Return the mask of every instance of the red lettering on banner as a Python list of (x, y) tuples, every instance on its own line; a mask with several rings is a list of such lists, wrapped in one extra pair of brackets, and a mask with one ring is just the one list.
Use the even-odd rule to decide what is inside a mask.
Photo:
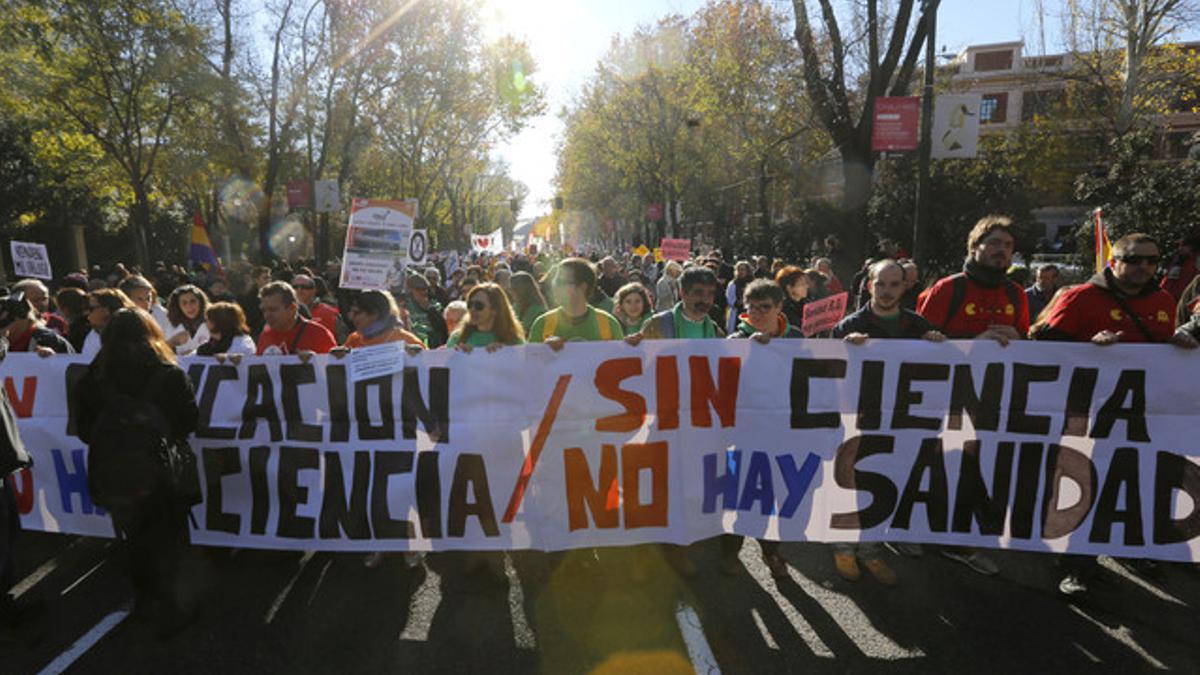
[[(624, 516), (624, 529), (632, 529), (646, 527), (666, 527), (668, 523), (668, 444), (663, 441), (648, 443), (634, 443), (623, 445), (621, 452), (621, 471), (623, 488)], [(639, 472), (644, 469), (649, 469), (651, 473), (651, 489), (650, 502), (642, 504), (639, 491)]]
[(626, 412), (598, 419), (595, 426), (597, 431), (612, 432), (625, 432), (637, 430), (644, 424), (647, 413), (647, 406), (644, 397), (636, 393), (621, 389), (619, 385), (625, 379), (642, 374), (641, 358), (631, 357), (606, 361), (598, 365), (594, 382), (599, 393), (606, 398), (622, 405)]
[(32, 511), (34, 498), (33, 481), (33, 477), (30, 469), (23, 469), (14, 475), (18, 477), (18, 481), (6, 481), (13, 491), (16, 498), (19, 513), (23, 515), (30, 513)]
[(589, 527), (587, 514), (589, 510), (597, 528), (607, 529), (616, 528), (618, 524), (619, 502), (616, 452), (613, 445), (603, 444), (599, 480), (593, 484), (586, 456), (581, 448), (568, 448), (564, 455), (569, 530), (573, 531)]
[(692, 425), (696, 427), (712, 427), (710, 404), (715, 408), (720, 419), (722, 427), (730, 427), (735, 425), (738, 387), (740, 375), (740, 359), (736, 357), (721, 357), (718, 363), (718, 374), (719, 388), (713, 382), (707, 358), (702, 356), (690, 356), (689, 361), (689, 368), (691, 383), (691, 403)]
[(19, 418), (27, 418), (32, 416), (38, 381), (36, 377), (29, 376), (24, 378), (22, 392), (22, 396), (18, 397), (12, 377), (5, 378), (4, 384), (6, 392), (15, 412)]
[(657, 425), (659, 430), (672, 430), (679, 428), (679, 377), (677, 364), (674, 357), (661, 356), (656, 359), (656, 401)]
[[(668, 522), (669, 486), (668, 444), (664, 441), (648, 443), (630, 443), (622, 446), (619, 466), (615, 446), (608, 444), (601, 445), (601, 459), (597, 478), (594, 483), (586, 455), (581, 448), (569, 448), (564, 453), (565, 480), (569, 531), (590, 528), (588, 513), (597, 529), (612, 529), (617, 527), (623, 511), (624, 530), (646, 527), (666, 527)], [(640, 487), (639, 474), (645, 470), (650, 470), (650, 490), (648, 500), (644, 502)]]

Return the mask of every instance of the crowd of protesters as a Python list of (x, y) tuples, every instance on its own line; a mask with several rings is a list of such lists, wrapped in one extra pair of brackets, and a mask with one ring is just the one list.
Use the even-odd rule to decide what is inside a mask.
[[(360, 347), (400, 341), (409, 349), (499, 350), (507, 346), (542, 342), (559, 351), (570, 341), (623, 340), (635, 346), (645, 339), (800, 339), (805, 306), (835, 293), (848, 292), (849, 312), (827, 336), (860, 347), (878, 339), (989, 339), (1004, 344), (1023, 339), (1091, 342), (1097, 345), (1151, 341), (1195, 349), (1200, 338), (1197, 241), (1182, 241), (1165, 266), (1161, 244), (1145, 234), (1130, 234), (1115, 242), (1112, 265), (1081, 284), (1064, 285), (1065, 271), (1052, 263), (1038, 266), (1028, 287), (1014, 281), (1011, 268), (1018, 236), (1010, 220), (997, 216), (981, 219), (968, 236), (963, 271), (923, 285), (917, 264), (894, 251), (853, 265), (835, 238), (826, 239), (824, 253), (803, 264), (763, 256), (733, 261), (715, 249), (682, 261), (660, 261), (628, 253), (575, 255), (535, 251), (489, 255), (434, 257), (425, 268), (407, 270), (402, 287), (360, 291), (338, 288), (339, 265), (277, 263), (272, 267), (238, 264), (218, 273), (157, 264), (149, 271), (118, 265), (107, 274), (98, 269), (68, 274), (52, 291), (39, 280), (21, 280), (0, 303), (0, 346), (10, 352), (35, 352), (43, 357), (77, 352), (92, 359), (89, 371), (74, 393), (80, 403), (79, 435), (86, 443), (99, 437), (113, 399), (149, 401), (164, 421), (163, 434), (175, 448), (183, 448), (196, 423), (194, 393), (176, 358), (185, 354), (237, 359), (245, 355), (343, 355)], [(139, 607), (169, 627), (185, 621), (192, 608), (171, 583), (188, 540), (185, 501), (172, 500), (169, 486), (148, 486), (137, 500), (110, 508), (116, 528), (128, 544)], [(832, 545), (837, 573), (849, 581), (859, 580), (862, 567), (882, 585), (898, 581), (880, 555), (881, 543)], [(1086, 591), (1095, 573), (1094, 559), (1064, 555), (1059, 590), (1070, 595)], [(937, 546), (936, 551), (982, 574), (996, 574), (1000, 568), (979, 550)], [(12, 527), (0, 531), (0, 584), (11, 584)], [(657, 550), (681, 575), (694, 572), (685, 547), (663, 545)], [(763, 542), (764, 559), (772, 574), (785, 577), (787, 565), (776, 542)], [(721, 570), (737, 574), (741, 537), (725, 537)], [(0, 499), (0, 523), (12, 522), (11, 500)], [(887, 544), (905, 555), (923, 555), (922, 546)], [(1153, 575), (1154, 565), (1141, 562), (1139, 571)], [(381, 554), (371, 554), (365, 564), (379, 565)], [(482, 555), (482, 568), (496, 571)]]

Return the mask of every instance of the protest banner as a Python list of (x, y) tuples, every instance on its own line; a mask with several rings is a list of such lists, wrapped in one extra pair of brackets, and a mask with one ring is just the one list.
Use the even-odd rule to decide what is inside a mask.
[(53, 279), (52, 271), (47, 249), (45, 244), (10, 241), (10, 248), (13, 264), (14, 272), (17, 277), (28, 277), (49, 280)]
[(803, 308), (801, 331), (804, 336), (809, 337), (833, 329), (844, 316), (848, 300), (848, 292), (843, 292), (822, 299), (806, 303)]
[(678, 239), (662, 238), (660, 245), (663, 257), (667, 260), (674, 260), (682, 262), (686, 261), (690, 257), (691, 239)]
[[(331, 357), (246, 357), (238, 365), (202, 357), (182, 359), (198, 393), (199, 427), (191, 442), (203, 474), (204, 502), (194, 507), (196, 543), (239, 547), (337, 551), (566, 548), (661, 542), (683, 544), (724, 533), (791, 541), (898, 541), (1200, 562), (1200, 443), (1193, 428), (1200, 406), (1195, 390), (1200, 364), (1195, 354), (1164, 345), (1095, 346), (1057, 343), (873, 341), (861, 346), (815, 340), (704, 340), (569, 344), (556, 353), (543, 344), (504, 348), (500, 353), (435, 350), (407, 358), (400, 374), (349, 382), (346, 364)], [(0, 370), (35, 465), (12, 480), (23, 525), (30, 530), (112, 536), (111, 522), (88, 498), (85, 447), (75, 436), (68, 386), (88, 368), (82, 357), (10, 354)]]
[[(418, 205), (415, 200), (400, 201), (356, 199), (352, 202), (348, 231), (346, 235), (340, 287), (354, 289), (387, 289), (399, 285), (405, 267), (409, 262), (410, 246), (414, 231), (413, 224), (417, 216)], [(419, 249), (423, 260), (425, 249), (423, 242)]]
[(503, 233), (502, 229), (497, 229), (490, 233), (484, 234), (475, 234), (471, 236), (472, 250), (476, 253), (488, 253), (497, 254), (503, 252), (504, 248), (503, 243)]

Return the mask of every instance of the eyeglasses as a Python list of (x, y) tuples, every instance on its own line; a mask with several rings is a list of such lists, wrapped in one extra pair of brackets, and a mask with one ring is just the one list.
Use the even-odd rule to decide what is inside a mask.
[(1127, 264), (1135, 265), (1143, 263), (1158, 265), (1161, 258), (1157, 255), (1134, 255), (1116, 256), (1116, 259)]
[(480, 312), (488, 309), (488, 305), (481, 301), (474, 301), (469, 304), (470, 311)]
[(749, 311), (754, 312), (759, 312), (764, 313), (774, 309), (777, 305), (767, 302), (769, 303), (754, 303), (747, 305)]

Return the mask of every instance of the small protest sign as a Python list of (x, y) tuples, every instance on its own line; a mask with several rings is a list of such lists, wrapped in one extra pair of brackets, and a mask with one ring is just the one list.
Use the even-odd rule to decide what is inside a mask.
[(53, 278), (47, 250), (45, 245), (40, 243), (31, 243), (11, 241), (11, 252), (15, 275), (19, 277), (29, 277), (48, 280)]
[(807, 337), (832, 329), (844, 316), (848, 298), (848, 292), (843, 292), (819, 300), (807, 303), (803, 310), (801, 332)]

